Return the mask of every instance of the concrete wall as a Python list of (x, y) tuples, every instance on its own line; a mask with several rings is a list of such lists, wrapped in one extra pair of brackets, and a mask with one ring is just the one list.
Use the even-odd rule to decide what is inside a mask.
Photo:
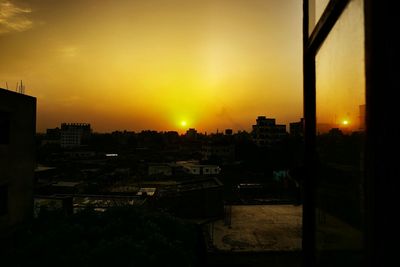
[(33, 184), (35, 161), (35, 142), (36, 120), (36, 98), (6, 90), (0, 88), (0, 121), (8, 122), (1, 124), (9, 126), (0, 128), (4, 135), (8, 136), (8, 140), (4, 142), (0, 142), (0, 186), (7, 188), (7, 196), (2, 199), (6, 199), (6, 210), (0, 217), (0, 238), (7, 236), (19, 225), (30, 219), (32, 215), (33, 201)]

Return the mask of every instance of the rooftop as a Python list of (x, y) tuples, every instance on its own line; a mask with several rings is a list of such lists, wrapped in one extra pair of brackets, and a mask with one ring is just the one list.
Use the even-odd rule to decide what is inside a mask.
[(225, 225), (224, 220), (219, 220), (209, 225), (213, 228), (213, 235), (212, 246), (216, 249), (222, 251), (251, 252), (284, 251), (300, 251), (302, 242), (301, 234), (302, 228), (302, 206), (284, 205), (240, 205), (232, 206), (231, 225)]
[(8, 89), (0, 88), (0, 94), (3, 94), (8, 96), (11, 97), (25, 98), (30, 99), (36, 99), (35, 97), (31, 96), (21, 93), (13, 91)]

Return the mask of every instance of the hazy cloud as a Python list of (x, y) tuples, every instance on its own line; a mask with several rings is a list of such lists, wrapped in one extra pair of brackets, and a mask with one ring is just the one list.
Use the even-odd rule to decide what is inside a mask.
[(31, 20), (26, 16), (33, 11), (29, 8), (22, 8), (17, 6), (9, 1), (0, 1), (0, 34), (3, 34), (9, 32), (15, 31), (20, 32), (25, 31), (32, 28), (33, 24), (32, 20)]

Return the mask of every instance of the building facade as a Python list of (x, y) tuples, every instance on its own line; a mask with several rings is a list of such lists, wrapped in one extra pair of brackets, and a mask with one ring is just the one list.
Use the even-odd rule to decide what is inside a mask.
[(275, 144), (284, 138), (287, 134), (286, 129), (286, 125), (277, 125), (275, 119), (271, 118), (267, 118), (264, 116), (258, 116), (256, 121), (256, 125), (253, 125), (253, 129), (252, 133), (253, 139), (257, 146), (262, 147), (267, 147), (271, 146)]
[(91, 128), (90, 124), (86, 123), (62, 123), (61, 126), (61, 147), (65, 148), (78, 147), (84, 145), (90, 136), (91, 134)]
[(202, 157), (202, 160), (210, 160), (214, 159), (218, 160), (222, 162), (231, 162), (235, 160), (235, 145), (227, 142), (207, 142), (202, 145), (201, 153)]
[(0, 88), (0, 239), (9, 237), (17, 227), (31, 218), (33, 209), (33, 187), (35, 163), (35, 142), (36, 120), (36, 98)]

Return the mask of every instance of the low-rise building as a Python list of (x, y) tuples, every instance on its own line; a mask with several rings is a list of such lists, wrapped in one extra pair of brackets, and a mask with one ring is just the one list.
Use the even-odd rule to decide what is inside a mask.
[(217, 142), (209, 141), (211, 142), (204, 143), (201, 150), (202, 160), (214, 160), (212, 159), (222, 162), (230, 162), (234, 161), (235, 157), (235, 145), (227, 142)]
[(201, 164), (197, 161), (178, 161), (177, 163), (176, 161), (176, 165), (181, 167), (185, 173), (186, 173), (194, 175), (217, 175), (221, 172), (221, 168), (219, 166), (215, 165), (207, 165)]
[(213, 178), (204, 178), (184, 181), (176, 183), (177, 184), (162, 187), (158, 192), (154, 203), (157, 207), (165, 209), (174, 214), (181, 217), (192, 218), (215, 218), (222, 217), (223, 213), (223, 185), (217, 178)]
[(55, 128), (51, 128), (47, 129), (41, 144), (44, 145), (60, 145), (61, 135), (61, 129), (57, 127)]
[(258, 116), (256, 121), (256, 125), (253, 125), (253, 129), (252, 133), (253, 139), (257, 146), (262, 147), (269, 147), (275, 144), (283, 139), (287, 134), (286, 129), (286, 125), (277, 125), (275, 118), (267, 118), (264, 116)]
[(92, 132), (90, 124), (86, 123), (62, 123), (61, 126), (61, 147), (65, 148), (78, 147), (84, 145), (85, 145)]
[(197, 139), (197, 134), (198, 136), (197, 130), (193, 128), (189, 128), (186, 132), (185, 136), (190, 140), (194, 140)]

